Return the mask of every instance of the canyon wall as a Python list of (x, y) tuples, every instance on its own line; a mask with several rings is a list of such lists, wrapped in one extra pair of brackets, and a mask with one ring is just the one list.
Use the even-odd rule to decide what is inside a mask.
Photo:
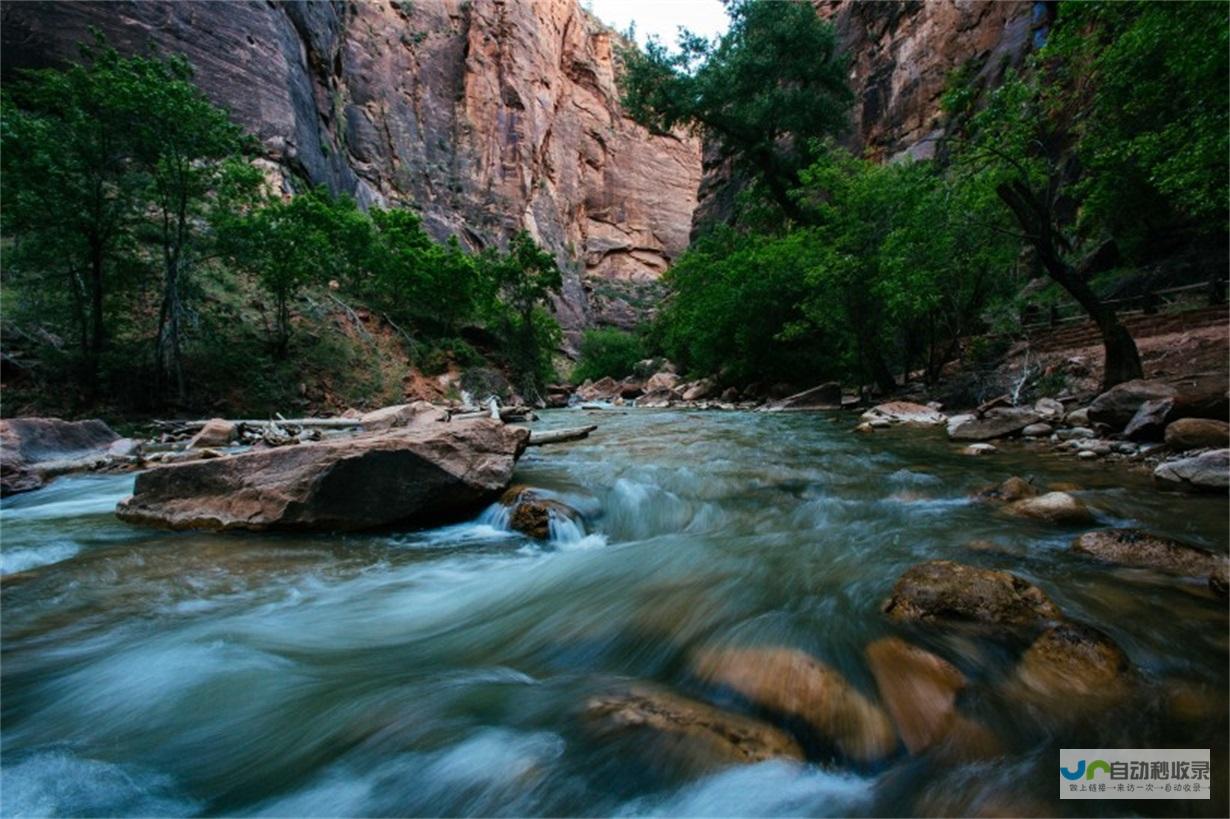
[(623, 115), (618, 104), (616, 37), (570, 0), (371, 0), (364, 2), (5, 2), (0, 7), (4, 77), (18, 68), (50, 65), (73, 55), (94, 26), (122, 51), (181, 53), (192, 63), (202, 90), (259, 138), (270, 161), (285, 176), (351, 193), (363, 204), (414, 206), (437, 238), (455, 235), (473, 249), (500, 243), (525, 227), (555, 254), (565, 272), (565, 287), (556, 311), (574, 341), (578, 329), (594, 322), (631, 323), (638, 286), (655, 280), (687, 243), (701, 170), (699, 141), (687, 135), (652, 135)]
[[(941, 100), (954, 71), (962, 71), (965, 82), (987, 89), (999, 83), (1008, 67), (1018, 66), (1030, 50), (1040, 43), (1053, 14), (1053, 3), (1024, 0), (904, 0), (897, 2), (863, 2), (859, 0), (813, 0), (819, 14), (834, 23), (840, 50), (847, 55), (850, 67), (849, 82), (855, 96), (850, 125), (842, 140), (851, 149), (877, 159), (890, 160), (908, 156), (921, 159), (933, 157), (946, 132)], [(731, 218), (741, 180), (731, 178), (730, 171), (710, 145), (705, 154), (705, 165), (695, 228)]]

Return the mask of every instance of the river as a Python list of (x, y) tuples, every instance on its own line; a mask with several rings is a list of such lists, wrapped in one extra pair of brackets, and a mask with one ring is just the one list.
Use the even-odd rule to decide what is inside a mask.
[[(497, 514), (434, 530), (306, 536), (161, 532), (124, 525), (111, 512), (132, 487), (132, 476), (73, 476), (3, 503), (2, 807), (5, 815), (886, 815), (992, 813), (1227, 815), (1225, 776), (1211, 802), (1060, 802), (1054, 774), (1058, 747), (1213, 747), (1214, 780), (1227, 769), (1228, 609), (1200, 583), (1093, 563), (1067, 552), (1077, 529), (1009, 518), (969, 494), (1012, 475), (1076, 483), (1102, 525), (1137, 525), (1224, 553), (1228, 544), (1227, 498), (1161, 492), (1145, 476), (1009, 445), (991, 457), (964, 457), (941, 433), (899, 429), (854, 436), (849, 415), (572, 410), (546, 413), (541, 427), (577, 425), (583, 416), (602, 426), (587, 441), (530, 450), (518, 465), (517, 481), (557, 492), (588, 517), (588, 532), (562, 531), (554, 542), (536, 543), (498, 528)], [(1002, 739), (1005, 755), (970, 763), (899, 753), (885, 763), (855, 768), (827, 758), (691, 772), (643, 746), (589, 731), (580, 712), (589, 697), (623, 680), (649, 681), (695, 699), (708, 696), (688, 674), (689, 653), (716, 644), (791, 646), (811, 652), (872, 698), (876, 687), (862, 657), (867, 642), (894, 633), (954, 661), (971, 681), (960, 703)], [(1124, 649), (1143, 680), (1130, 710), (1071, 724), (1051, 724), (997, 692), (1022, 646), (939, 627), (904, 629), (887, 621), (878, 608), (907, 567), (932, 557), (1009, 570), (1041, 586), (1068, 616), (1103, 629)], [(1175, 691), (1206, 708), (1175, 716)]]

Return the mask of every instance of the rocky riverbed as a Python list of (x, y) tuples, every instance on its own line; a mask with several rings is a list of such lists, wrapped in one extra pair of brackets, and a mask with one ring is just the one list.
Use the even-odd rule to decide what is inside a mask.
[[(175, 532), (123, 523), (113, 509), (134, 488), (132, 475), (70, 475), (4, 501), (4, 795), (11, 812), (160, 814), (598, 814), (1053, 815), (1060, 812), (1053, 767), (1057, 747), (1213, 747), (1214, 770), (1225, 768), (1230, 631), (1223, 585), (1229, 526), (1224, 494), (1192, 493), (1045, 446), (1002, 443), (992, 457), (969, 457), (944, 429), (892, 423), (854, 435), (852, 414), (670, 411), (608, 408), (544, 412), (534, 431), (600, 424), (588, 439), (527, 449), (510, 476), (516, 487), (467, 521), (434, 528), (396, 526), (369, 533)], [(1080, 516), (1016, 515), (1020, 505), (1056, 494), (1070, 498)], [(1211, 800), (1179, 806), (1212, 817), (1228, 809), (1224, 782)]]

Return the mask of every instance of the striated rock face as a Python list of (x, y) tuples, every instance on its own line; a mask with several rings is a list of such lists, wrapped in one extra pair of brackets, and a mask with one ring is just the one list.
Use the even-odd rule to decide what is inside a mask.
[[(812, 0), (819, 14), (834, 23), (840, 48), (850, 61), (850, 85), (856, 97), (845, 142), (850, 148), (884, 160), (907, 156), (931, 158), (946, 130), (940, 101), (955, 71), (973, 88), (995, 87), (1009, 67), (1017, 65), (1044, 35), (1054, 4), (1019, 0), (903, 0), (899, 2), (862, 2), (858, 0)], [(694, 223), (696, 229), (731, 218), (741, 181), (731, 178), (730, 170), (711, 146), (706, 146), (704, 176)]]
[(851, 0), (822, 0), (816, 4), (818, 13), (832, 22), (851, 64), (850, 81), (856, 96), (851, 125), (850, 145), (863, 148), (872, 156), (886, 159), (907, 155), (925, 159), (934, 155), (937, 139), (943, 135), (943, 119), (940, 104), (952, 73), (960, 71), (971, 84), (994, 87), (1009, 66), (1018, 65), (1047, 21), (1046, 4), (1030, 2), (993, 2), (989, 0), (933, 0), (929, 2), (864, 3)]
[(279, 171), (354, 194), (362, 204), (409, 204), (420, 211), (434, 236), (458, 235), (471, 248), (497, 244), (524, 227), (554, 252), (566, 273), (559, 315), (566, 328), (574, 330), (597, 319), (630, 320), (633, 313), (620, 296), (657, 277), (686, 246), (700, 177), (700, 142), (687, 135), (652, 135), (623, 116), (618, 103), (614, 36), (571, 0), (507, 3), (494, 0), (377, 0), (366, 2), (233, 3), (204, 0), (197, 2), (101, 3), (3, 3), (3, 74), (72, 56), (93, 25), (125, 52), (155, 49), (184, 54), (194, 66), (200, 87), (258, 137)]

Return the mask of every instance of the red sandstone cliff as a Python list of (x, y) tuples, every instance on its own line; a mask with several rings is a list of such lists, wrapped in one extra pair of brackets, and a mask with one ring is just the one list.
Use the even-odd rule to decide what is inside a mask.
[(655, 137), (623, 116), (618, 105), (612, 35), (570, 0), (382, 0), (370, 2), (7, 2), (2, 5), (3, 64), (6, 77), (16, 67), (45, 65), (72, 54), (94, 25), (121, 49), (182, 52), (195, 67), (201, 88), (258, 137), (281, 172), (352, 193), (363, 203), (413, 204), (437, 237), (455, 233), (474, 248), (497, 242), (524, 226), (555, 253), (566, 272), (560, 319), (572, 331), (596, 319), (627, 320), (631, 313), (602, 283), (652, 280), (686, 247), (700, 174), (700, 143), (687, 135)]

